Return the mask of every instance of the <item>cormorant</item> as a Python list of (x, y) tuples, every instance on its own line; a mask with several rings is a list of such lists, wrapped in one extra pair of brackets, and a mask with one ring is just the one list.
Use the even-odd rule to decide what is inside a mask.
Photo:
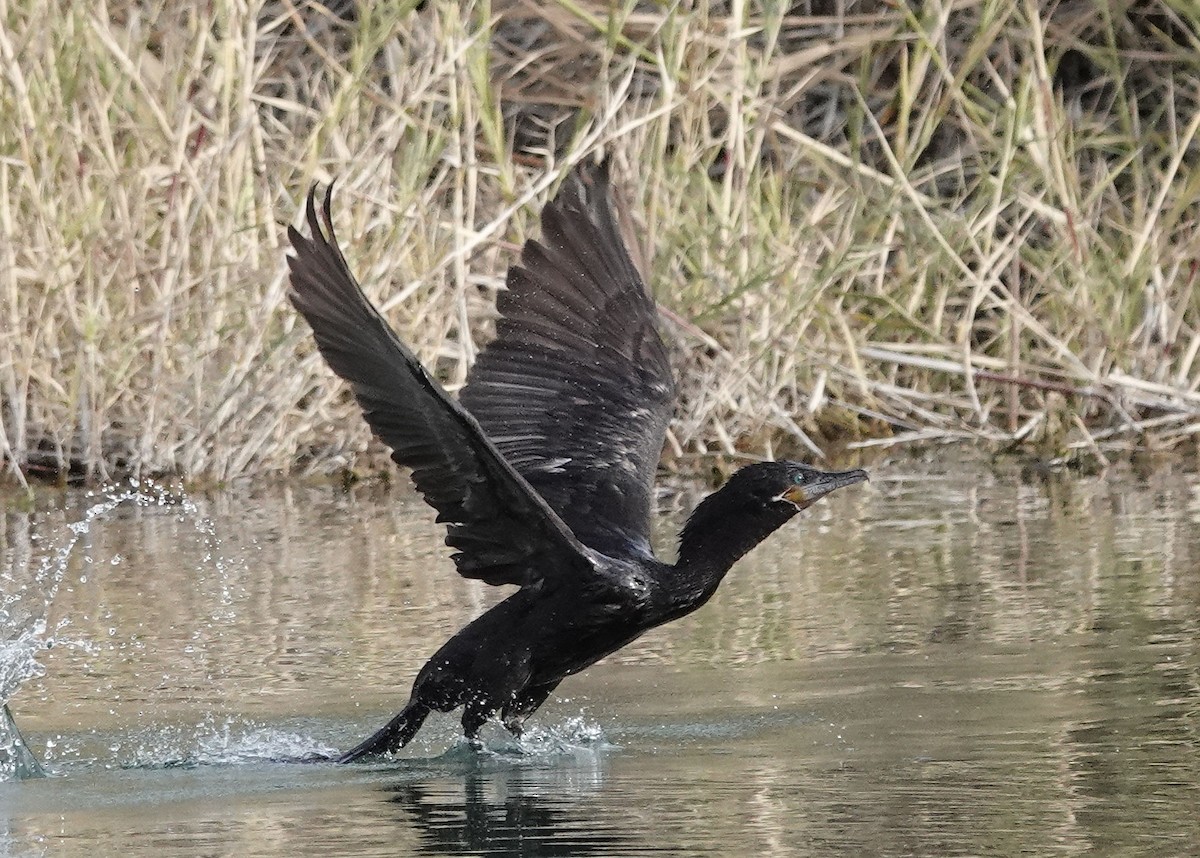
[(311, 239), (290, 228), (290, 300), (312, 327), (318, 348), (335, 373), (348, 381), (373, 432), (410, 471), (416, 487), (446, 526), (458, 574), (494, 585), (517, 585), (520, 589), (457, 632), (419, 671), (406, 706), (383, 728), (338, 759), (343, 762), (394, 751), (410, 742), (431, 710), (447, 712), (463, 706), (462, 729), (474, 744), (480, 728), (496, 711), (514, 735), (564, 678), (582, 670), (660, 624), (682, 617), (706, 603), (735, 561), (815, 500), (838, 488), (868, 479), (863, 469), (827, 473), (790, 460), (746, 465), (696, 507), (683, 527), (675, 564), (659, 562), (649, 543), (653, 480), (676, 393), (667, 353), (656, 326), (657, 311), (617, 229), (607, 160), (573, 170), (541, 214), (541, 239), (528, 241), (497, 299), (496, 336), (475, 361), (457, 402), (434, 380), (366, 298), (339, 249), (330, 218), (331, 188), (325, 196), (321, 221), (310, 190), (306, 210)]

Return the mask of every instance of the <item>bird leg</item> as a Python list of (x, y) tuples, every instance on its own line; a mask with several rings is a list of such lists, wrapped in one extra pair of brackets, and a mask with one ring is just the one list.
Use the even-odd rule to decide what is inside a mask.
[(523, 734), (523, 720), (520, 716), (507, 715), (502, 718), (503, 726), (517, 739), (521, 738)]
[(464, 708), (461, 720), (464, 735), (473, 748), (477, 750), (482, 749), (483, 745), (478, 736), (479, 730), (488, 720), (490, 713), (488, 709), (468, 703)]
[(518, 692), (509, 703), (504, 706), (501, 715), (503, 724), (514, 737), (521, 738), (523, 731), (523, 722), (539, 708), (558, 685), (560, 680), (525, 688)]

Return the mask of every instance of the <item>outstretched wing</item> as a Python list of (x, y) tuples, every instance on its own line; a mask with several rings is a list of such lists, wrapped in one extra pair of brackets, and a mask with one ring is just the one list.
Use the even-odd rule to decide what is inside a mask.
[(608, 161), (576, 169), (541, 214), (542, 238), (525, 244), (520, 264), (509, 270), (506, 289), (498, 297), (497, 335), (476, 361), (459, 398), (503, 455), (552, 507), (582, 543), (606, 553), (648, 544), (653, 482), (676, 392), (667, 353), (657, 329), (657, 308), (637, 272), (618, 229), (609, 184)]
[(493, 446), (473, 417), (447, 395), (369, 302), (350, 272), (337, 244), (329, 216), (331, 188), (325, 199), (323, 232), (314, 203), (315, 190), (308, 195), (307, 216), (311, 239), (290, 228), (288, 233), (296, 255), (288, 258), (292, 288), (288, 297), (312, 327), (318, 348), (334, 372), (349, 383), (374, 434), (391, 448), (394, 461), (411, 469), (414, 483), (448, 529), (446, 543), (457, 551), (453, 557), (461, 575), (495, 584), (530, 585), (557, 574), (588, 574), (592, 569), (585, 550), (555, 513)]

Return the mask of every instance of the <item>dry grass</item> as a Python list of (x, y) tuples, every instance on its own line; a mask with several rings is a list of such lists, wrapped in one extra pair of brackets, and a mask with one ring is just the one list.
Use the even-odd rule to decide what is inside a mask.
[(311, 182), (339, 178), (335, 217), (353, 267), (402, 332), (450, 385), (460, 383), (486, 331), (494, 293), (561, 169), (600, 148), (614, 152), (678, 361), (684, 394), (669, 444), (674, 457), (966, 438), (1031, 447), (1053, 460), (1191, 443), (1200, 427), (1200, 312), (1195, 295), (1200, 147), (1200, 10), (1177, 0), (1059, 2), (798, 3), (616, 8), (598, 2), (433, 4), (419, 12), (370, 3), (350, 22), (308, 5), (79, 3), (0, 0), (0, 449), (11, 474), (175, 473), (220, 480), (251, 473), (367, 467), (365, 430), (284, 300), (284, 231)]

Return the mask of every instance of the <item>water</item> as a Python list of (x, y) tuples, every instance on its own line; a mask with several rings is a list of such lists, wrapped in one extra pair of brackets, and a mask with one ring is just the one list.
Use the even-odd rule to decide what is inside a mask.
[[(349, 766), (277, 762), (349, 747), (381, 724), (401, 703), (422, 660), (450, 633), (501, 594), (455, 577), (430, 512), (411, 496), (284, 487), (185, 498), (147, 487), (117, 496), (49, 495), (30, 511), (10, 501), (0, 531), (4, 695), (47, 778), (0, 783), (0, 855), (149, 855), (839, 855), (1200, 855), (1200, 482), (1167, 466), (1148, 476), (1120, 473), (1101, 478), (1024, 478), (1016, 468), (916, 463), (875, 466), (873, 481), (824, 501), (737, 566), (714, 601), (697, 615), (657, 631), (560, 687), (519, 744), (490, 726), (480, 755), (460, 744), (455, 717), (434, 718), (396, 763)], [(694, 495), (665, 497), (661, 543), (669, 548), (672, 532)]]

